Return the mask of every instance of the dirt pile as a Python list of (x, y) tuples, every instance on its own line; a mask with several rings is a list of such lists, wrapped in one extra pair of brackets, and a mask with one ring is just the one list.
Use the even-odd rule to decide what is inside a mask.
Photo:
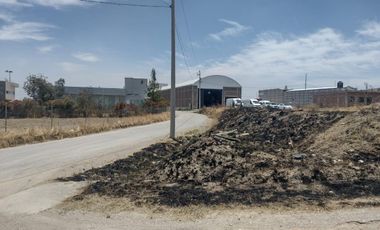
[(178, 206), (193, 204), (256, 204), (276, 202), (307, 202), (320, 203), (330, 199), (350, 198), (371, 195), (380, 195), (380, 109), (372, 108), (353, 113), (341, 112), (298, 112), (245, 108), (228, 110), (223, 113), (217, 126), (204, 135), (182, 139), (177, 142), (153, 145), (129, 158), (115, 162), (102, 168), (91, 170), (68, 179), (77, 180), (96, 180), (82, 195), (94, 193), (115, 197), (125, 196), (138, 203), (144, 202)]

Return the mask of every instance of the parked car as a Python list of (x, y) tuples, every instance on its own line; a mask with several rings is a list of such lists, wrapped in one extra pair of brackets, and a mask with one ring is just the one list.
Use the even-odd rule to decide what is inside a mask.
[(287, 110), (291, 110), (294, 108), (290, 105), (286, 105), (282, 103), (281, 103), (277, 105), (278, 107), (278, 109)]
[(268, 107), (272, 104), (274, 104), (268, 100), (262, 100), (258, 102), (260, 103), (260, 104), (265, 107)]
[(226, 106), (229, 107), (241, 107), (242, 105), (242, 100), (239, 98), (228, 98), (226, 101)]
[(257, 99), (245, 99), (247, 100), (242, 100), (242, 104), (243, 102), (242, 106), (245, 107), (262, 107), (262, 106), (258, 101)]

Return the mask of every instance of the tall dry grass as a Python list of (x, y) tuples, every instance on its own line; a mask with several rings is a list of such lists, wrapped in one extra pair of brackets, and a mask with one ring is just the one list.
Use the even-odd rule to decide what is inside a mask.
[(376, 108), (380, 106), (380, 104), (378, 103), (373, 103), (375, 104), (367, 105), (356, 105), (345, 107), (319, 107), (319, 106), (314, 104), (312, 105), (308, 105), (300, 109), (300, 110), (310, 112), (316, 112), (321, 111), (321, 112), (325, 111), (326, 112), (356, 112), (361, 110), (366, 109)]
[(203, 114), (209, 117), (210, 118), (218, 120), (221, 115), (227, 108), (223, 106), (214, 106), (212, 107), (205, 107), (201, 109), (200, 109), (199, 113)]
[[(8, 119), (8, 132), (0, 131), (0, 148), (4, 148), (18, 145), (42, 142), (49, 140), (57, 140), (65, 138), (74, 137), (116, 129), (124, 128), (164, 121), (169, 120), (169, 113), (166, 112), (158, 114), (151, 114), (121, 118), (72, 118), (53, 119), (53, 126), (51, 126), (51, 120), (46, 118), (36, 119)], [(1, 120), (2, 127), (4, 131), (4, 120)]]

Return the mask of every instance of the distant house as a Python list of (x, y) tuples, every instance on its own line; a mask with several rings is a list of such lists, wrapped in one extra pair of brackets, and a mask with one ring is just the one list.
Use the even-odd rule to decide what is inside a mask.
[(0, 101), (11, 101), (15, 100), (15, 90), (20, 86), (16, 83), (12, 82), (6, 80), (4, 81), (0, 81)]

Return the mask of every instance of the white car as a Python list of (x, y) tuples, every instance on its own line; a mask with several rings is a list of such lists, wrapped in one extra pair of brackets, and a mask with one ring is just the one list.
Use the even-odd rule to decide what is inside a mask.
[(242, 106), (245, 107), (262, 107), (262, 105), (255, 99), (245, 99), (247, 100), (242, 100), (242, 104), (243, 102)]
[(259, 101), (260, 104), (265, 107), (267, 107), (273, 102), (271, 102), (267, 100), (263, 100)]
[(276, 108), (277, 108), (277, 104), (274, 103), (268, 100), (261, 100), (260, 103), (263, 107)]
[(294, 108), (290, 105), (286, 105), (282, 103), (281, 103), (277, 105), (278, 109), (287, 110), (291, 110)]
[(228, 98), (226, 101), (226, 106), (229, 107), (241, 107), (242, 105), (242, 100), (239, 98)]

